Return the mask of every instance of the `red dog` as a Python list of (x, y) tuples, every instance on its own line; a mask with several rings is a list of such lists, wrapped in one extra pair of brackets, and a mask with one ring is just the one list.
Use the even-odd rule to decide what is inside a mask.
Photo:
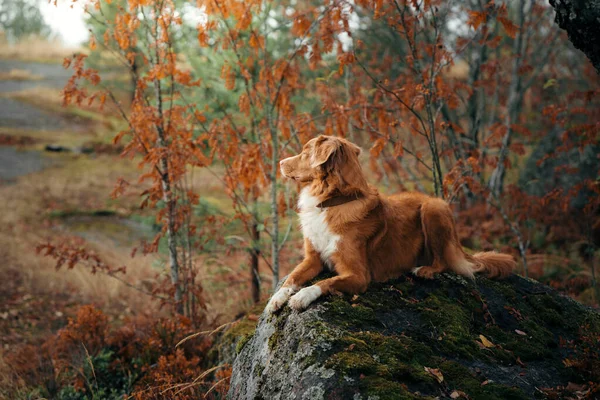
[[(516, 264), (512, 256), (493, 252), (486, 252), (469, 255), (464, 252), (459, 242), (451, 209), (445, 201), (419, 193), (404, 193), (389, 197), (382, 196), (366, 180), (358, 160), (360, 148), (345, 139), (328, 136), (321, 136), (309, 141), (299, 155), (281, 160), (280, 165), (283, 176), (298, 181), (302, 189), (298, 204), (304, 240), (305, 258), (293, 271), (278, 292), (274, 294), (267, 306), (267, 311), (272, 313), (281, 308), (287, 300), (293, 309), (302, 310), (322, 295), (337, 291), (353, 294), (364, 292), (371, 281), (381, 282), (398, 277), (409, 270), (419, 277), (431, 278), (437, 273), (452, 271), (472, 279), (475, 272), (486, 272), (493, 277), (509, 275)], [(335, 271), (337, 276), (323, 280), (309, 287), (297, 290), (321, 272), (325, 266)]]

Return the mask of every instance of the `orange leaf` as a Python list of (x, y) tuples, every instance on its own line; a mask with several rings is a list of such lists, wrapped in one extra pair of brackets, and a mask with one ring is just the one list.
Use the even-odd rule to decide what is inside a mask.
[(385, 142), (383, 138), (378, 138), (375, 142), (370, 150), (371, 155), (374, 157), (378, 157), (382, 151), (385, 145)]
[(498, 17), (499, 22), (502, 24), (508, 36), (514, 39), (516, 36), (517, 31), (520, 29), (507, 18), (503, 17)]
[(467, 23), (472, 26), (476, 31), (480, 25), (486, 21), (487, 15), (485, 12), (479, 11), (469, 11), (469, 19)]
[(398, 158), (402, 157), (404, 153), (404, 149), (401, 141), (397, 141), (394, 145), (394, 156)]

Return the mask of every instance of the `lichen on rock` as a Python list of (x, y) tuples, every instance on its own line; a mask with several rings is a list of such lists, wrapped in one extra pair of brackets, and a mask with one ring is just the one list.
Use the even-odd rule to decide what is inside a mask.
[(241, 345), (233, 366), (229, 399), (401, 399), (452, 398), (489, 399), (525, 399), (541, 397), (543, 388), (589, 383), (589, 376), (564, 360), (574, 357), (572, 344), (577, 344), (582, 333), (600, 335), (600, 314), (534, 281), (515, 276), (503, 281), (492, 281), (481, 277), (472, 282), (450, 274), (444, 274), (433, 281), (406, 277), (384, 284), (373, 284), (366, 293), (358, 296), (327, 296), (299, 314), (286, 306), (276, 315), (261, 315), (255, 332)]

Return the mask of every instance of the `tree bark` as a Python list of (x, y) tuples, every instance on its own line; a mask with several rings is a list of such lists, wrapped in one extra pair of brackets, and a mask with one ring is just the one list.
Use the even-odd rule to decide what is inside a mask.
[(280, 252), (279, 241), (279, 213), (277, 201), (278, 188), (277, 187), (277, 175), (279, 167), (279, 138), (276, 126), (273, 123), (271, 112), (269, 110), (268, 121), (270, 130), (272, 150), (270, 179), (271, 189), (271, 196), (270, 201), (272, 222), (273, 226), (272, 231), (272, 241), (271, 262), (273, 279), (272, 286), (273, 293), (274, 292), (279, 282), (279, 271), (280, 263), (279, 256)]
[[(171, 282), (174, 288), (174, 297), (175, 309), (178, 314), (183, 314), (183, 294), (179, 279), (179, 272), (180, 268), (177, 256), (176, 236), (175, 227), (175, 210), (176, 204), (172, 193), (171, 180), (168, 159), (164, 154), (161, 158), (161, 181), (163, 196), (163, 200), (167, 208), (167, 213), (165, 217), (165, 221), (167, 228), (166, 236), (167, 236), (168, 247), (170, 267), (170, 274)], [(161, 124), (163, 120), (161, 84), (159, 80), (155, 80), (154, 83), (157, 102), (157, 110), (161, 123), (156, 125), (157, 133), (157, 144), (159, 148), (166, 148), (166, 140), (164, 128)]]
[(594, 66), (597, 72), (600, 74), (600, 1), (584, 0), (550, 0), (550, 3), (556, 12), (555, 21), (563, 30), (567, 31), (569, 39), (575, 47), (585, 53)]
[(256, 220), (252, 225), (252, 231), (251, 233), (252, 237), (252, 241), (250, 251), (250, 270), (251, 290), (252, 298), (254, 303), (258, 303), (260, 300), (260, 290), (259, 267), (260, 246), (259, 245), (260, 237), (260, 233)]
[(513, 44), (513, 57), (514, 57), (510, 84), (506, 108), (507, 108), (504, 120), (505, 133), (503, 137), (496, 167), (491, 175), (488, 186), (494, 196), (499, 197), (503, 190), (506, 171), (506, 164), (512, 139), (512, 124), (514, 124), (520, 113), (521, 103), (524, 93), (522, 83), (522, 78), (519, 71), (523, 61), (524, 37), (525, 34), (524, 29), (526, 17), (525, 12), (526, 3), (525, 0), (521, 0), (519, 6), (519, 32)]

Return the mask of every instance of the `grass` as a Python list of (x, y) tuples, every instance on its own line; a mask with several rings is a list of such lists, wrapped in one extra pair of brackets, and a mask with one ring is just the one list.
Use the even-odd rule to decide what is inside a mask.
[(8, 72), (0, 72), (0, 81), (4, 80), (21, 81), (30, 81), (41, 80), (42, 78), (41, 76), (33, 74), (29, 71), (20, 69), (13, 69)]
[(57, 64), (62, 63), (63, 59), (75, 53), (84, 51), (84, 49), (77, 47), (65, 47), (58, 39), (54, 40), (33, 36), (21, 40), (17, 43), (13, 44), (9, 43), (0, 36), (0, 59), (7, 59), (45, 63), (53, 63)]
[(26, 89), (21, 91), (4, 94), (4, 96), (28, 104), (35, 106), (43, 110), (51, 112), (62, 116), (74, 122), (82, 124), (92, 124), (96, 129), (103, 127), (114, 132), (123, 126), (121, 119), (115, 115), (112, 115), (108, 106), (101, 113), (95, 106), (85, 107), (68, 106), (64, 107), (60, 93), (56, 89), (40, 87), (30, 89)]

